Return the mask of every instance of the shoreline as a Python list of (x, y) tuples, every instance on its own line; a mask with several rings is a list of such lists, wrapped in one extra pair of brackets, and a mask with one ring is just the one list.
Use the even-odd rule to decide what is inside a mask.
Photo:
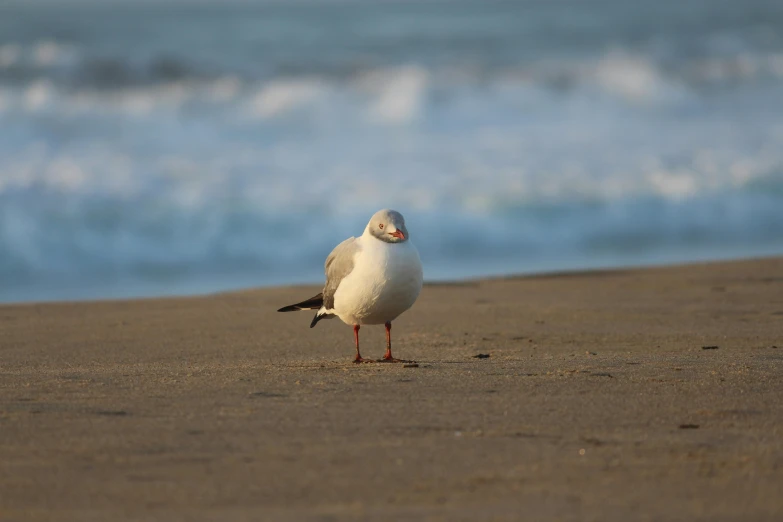
[[(417, 304), (393, 324), (394, 356), (418, 361), (418, 367), (389, 364), (353, 365), (352, 329), (335, 319), (308, 329), (310, 314), (274, 312), (317, 286), (275, 287), (198, 296), (102, 301), (8, 304), (0, 309), (0, 519), (33, 520), (366, 520), (577, 520), (679, 519), (698, 520), (776, 520), (783, 516), (783, 371), (783, 256), (750, 260), (551, 274), (426, 285)], [(362, 354), (380, 358), (384, 345), (384, 328), (362, 328)]]
[[(443, 286), (460, 285), (502, 280), (513, 280), (578, 276), (595, 274), (599, 275), (606, 272), (669, 269), (673, 269), (720, 264), (772, 260), (783, 257), (782, 253), (776, 254), (742, 257), (725, 257), (700, 260), (598, 266), (582, 268), (545, 270), (538, 270), (469, 276), (462, 278), (438, 278), (429, 280), (425, 279), (424, 286)], [(113, 297), (78, 298), (70, 299), (19, 300), (0, 301), (0, 307), (21, 305), (62, 304), (75, 304), (143, 300), (186, 299), (247, 292), (280, 289), (311, 288), (322, 286), (322, 281), (311, 282), (242, 286), (228, 285), (228, 288), (202, 292), (196, 291), (177, 291), (167, 294), (149, 294)]]

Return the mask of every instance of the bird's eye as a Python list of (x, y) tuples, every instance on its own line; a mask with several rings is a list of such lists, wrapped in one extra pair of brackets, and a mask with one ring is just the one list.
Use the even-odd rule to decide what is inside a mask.
[(379, 224), (379, 228), (382, 229), (384, 228), (384, 224), (380, 223), (382, 224)]

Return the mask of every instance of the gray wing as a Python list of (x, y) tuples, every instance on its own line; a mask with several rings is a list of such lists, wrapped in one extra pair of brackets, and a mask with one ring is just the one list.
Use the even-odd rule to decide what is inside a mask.
[(326, 281), (323, 293), (323, 305), (325, 309), (330, 310), (334, 308), (334, 295), (340, 283), (354, 269), (354, 259), (356, 252), (360, 249), (355, 237), (351, 237), (342, 242), (334, 248), (327, 258), (325, 264), (325, 269)]

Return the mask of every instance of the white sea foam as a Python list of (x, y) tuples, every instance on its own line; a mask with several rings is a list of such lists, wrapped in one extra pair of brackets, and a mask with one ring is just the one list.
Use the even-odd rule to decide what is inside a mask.
[(44, 108), (54, 98), (54, 89), (52, 83), (47, 80), (42, 80), (34, 83), (25, 89), (23, 100), (24, 107), (32, 111), (38, 111)]
[(318, 80), (294, 80), (290, 81), (273, 81), (263, 86), (253, 97), (250, 104), (254, 115), (264, 118), (274, 117), (311, 103), (322, 93), (323, 87)]
[(3, 45), (0, 45), (0, 68), (6, 68), (14, 65), (17, 61), (21, 53), (21, 49), (19, 45), (13, 44), (7, 44)]
[(33, 50), (33, 56), (36, 64), (42, 66), (49, 66), (55, 63), (63, 53), (62, 47), (53, 41), (46, 41), (36, 44)]
[(235, 76), (226, 76), (218, 79), (208, 86), (209, 93), (214, 101), (219, 102), (226, 102), (235, 98), (241, 90), (242, 86), (241, 80)]
[(428, 79), (428, 74), (423, 68), (412, 66), (396, 69), (376, 71), (367, 74), (359, 80), (359, 85), (374, 98), (369, 108), (369, 117), (374, 121), (392, 124), (403, 124), (410, 123), (419, 117), (424, 101)]
[[(487, 79), (481, 71), (444, 69), (431, 71), (418, 65), (369, 69), (349, 79), (317, 76), (277, 78), (249, 83), (234, 75), (226, 75), (211, 81), (193, 78), (111, 88), (59, 86), (60, 75), (36, 78), (24, 88), (22, 107), (37, 112), (56, 95), (62, 98), (58, 111), (118, 111), (133, 114), (149, 114), (159, 109), (176, 110), (187, 104), (241, 104), (248, 114), (261, 118), (279, 118), (294, 111), (318, 111), (332, 118), (338, 110), (352, 112), (354, 119), (376, 124), (397, 125), (419, 120), (428, 106), (430, 93), (450, 92), (453, 108), (475, 110), (478, 98), (468, 96), (483, 89), (497, 97), (497, 101), (532, 110), (553, 101), (552, 81), (563, 82), (576, 94), (592, 104), (592, 94), (596, 88), (618, 101), (640, 105), (686, 103), (696, 98), (690, 82), (726, 82), (762, 78), (767, 76), (783, 78), (783, 55), (777, 53), (698, 60), (674, 70), (666, 71), (648, 58), (612, 50), (593, 62), (581, 63), (555, 62), (534, 63), (522, 68), (500, 69)], [(45, 41), (33, 48), (44, 57), (39, 62), (49, 64), (67, 52)], [(8, 44), (0, 48), (0, 68), (18, 60), (20, 45)], [(73, 63), (73, 74), (80, 74), (84, 63)], [(67, 69), (61, 77), (68, 78)]]
[(594, 80), (597, 84), (610, 93), (618, 95), (628, 101), (639, 103), (649, 102), (653, 99), (672, 95), (683, 91), (684, 87), (676, 82), (665, 77), (663, 73), (648, 60), (641, 57), (630, 56), (623, 53), (613, 52), (603, 57), (593, 70)]

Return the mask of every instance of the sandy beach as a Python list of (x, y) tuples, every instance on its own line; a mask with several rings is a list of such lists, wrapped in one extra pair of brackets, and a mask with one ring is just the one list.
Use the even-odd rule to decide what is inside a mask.
[[(617, 520), (783, 520), (783, 258), (672, 267), (561, 274), (426, 286), (416, 306), (393, 324), (395, 356), (418, 361), (416, 368), (393, 364), (353, 365), (352, 330), (335, 319), (309, 329), (310, 313), (278, 314), (275, 309), (318, 292), (316, 287), (262, 289), (201, 297), (103, 302), (9, 305), (0, 307), (0, 521), (234, 520)], [(362, 355), (379, 358), (385, 348), (383, 327), (362, 328)]]

